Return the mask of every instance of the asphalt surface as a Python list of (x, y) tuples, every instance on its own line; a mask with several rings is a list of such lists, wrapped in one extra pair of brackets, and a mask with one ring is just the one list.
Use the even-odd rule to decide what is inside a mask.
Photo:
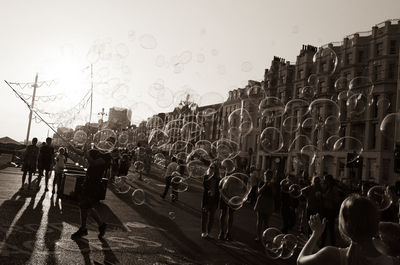
[[(296, 264), (295, 257), (285, 260), (280, 259), (274, 260), (267, 257), (260, 243), (254, 241), (255, 235), (255, 213), (248, 204), (235, 212), (233, 235), (233, 241), (216, 240), (219, 226), (216, 218), (211, 239), (201, 239), (200, 205), (202, 193), (201, 183), (190, 179), (188, 191), (179, 194), (179, 200), (173, 203), (168, 196), (164, 201), (159, 195), (164, 188), (162, 172), (153, 171), (140, 182), (136, 174), (129, 174), (128, 182), (131, 190), (121, 195), (110, 182), (105, 199), (97, 209), (109, 227), (103, 240), (97, 239), (98, 229), (93, 219), (88, 220), (89, 234), (83, 238), (75, 241), (70, 239), (71, 234), (79, 228), (79, 209), (75, 201), (59, 198), (52, 194), (52, 178), (49, 187), (50, 191), (46, 192), (43, 179), (38, 190), (21, 190), (21, 172), (19, 168), (7, 168), (0, 171), (0, 264), (161, 264)], [(145, 202), (141, 205), (135, 204), (132, 199), (132, 192), (139, 188), (145, 192)], [(271, 226), (281, 227), (278, 214), (271, 218)]]

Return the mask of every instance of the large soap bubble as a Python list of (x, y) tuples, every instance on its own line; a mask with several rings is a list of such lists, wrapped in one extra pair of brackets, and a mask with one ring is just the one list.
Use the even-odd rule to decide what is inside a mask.
[(285, 234), (281, 241), (281, 251), (280, 258), (284, 259), (288, 259), (293, 256), (294, 253), (296, 249), (298, 242), (297, 237), (292, 234)]
[(85, 144), (87, 140), (87, 135), (85, 131), (81, 130), (77, 130), (74, 134), (73, 139), (73, 141), (76, 145), (81, 146)]
[(367, 197), (377, 205), (378, 210), (383, 211), (389, 208), (393, 201), (392, 197), (388, 188), (389, 187), (381, 186), (375, 186), (370, 188), (367, 194)]
[(239, 145), (237, 142), (226, 139), (221, 139), (214, 142), (213, 141), (212, 148), (212, 152), (211, 150), (212, 157), (216, 158), (222, 161), (223, 160), (227, 158), (234, 158), (238, 155), (240, 151), (239, 149)]
[(234, 172), (235, 168), (236, 168), (235, 163), (232, 159), (226, 158), (228, 159), (224, 159), (221, 163), (221, 167), (225, 170), (226, 174), (230, 174), (230, 173)]
[(172, 175), (173, 177), (171, 180), (171, 186), (173, 191), (179, 192), (183, 192), (187, 191), (188, 187), (188, 183), (187, 182), (179, 173), (175, 172), (174, 171)]
[(321, 62), (319, 66), (319, 72), (323, 74), (326, 74), (331, 75), (335, 73), (337, 69), (338, 63), (338, 57), (336, 53), (333, 48), (334, 47), (325, 46), (327, 47), (320, 47), (314, 55), (313, 58), (313, 62), (316, 63)]
[(278, 128), (272, 127), (266, 127), (262, 132), (260, 136), (260, 145), (263, 150), (269, 153), (272, 153), (280, 151), (283, 148), (284, 142), (282, 134)]
[(352, 95), (347, 99), (346, 104), (348, 111), (352, 116), (357, 116), (363, 114), (367, 107), (367, 98), (361, 93), (357, 93)]
[(208, 166), (202, 161), (195, 159), (197, 160), (193, 160), (187, 163), (187, 169), (189, 177), (195, 178), (196, 179), (200, 179), (204, 177), (207, 173)]
[(244, 137), (248, 135), (253, 129), (253, 124), (251, 116), (247, 110), (243, 108), (240, 108), (235, 110), (228, 116), (228, 120), (229, 128), (238, 128), (240, 133), (240, 136)]
[(97, 148), (104, 151), (109, 151), (113, 150), (117, 141), (117, 137), (115, 132), (110, 129), (105, 129), (97, 132), (94, 136), (93, 142), (96, 147)]
[(239, 209), (247, 199), (249, 192), (250, 194), (251, 187), (248, 175), (240, 173), (235, 173), (225, 177), (221, 180), (220, 189), (220, 195), (231, 208), (235, 209)]
[(270, 119), (274, 119), (278, 117), (282, 116), (285, 111), (285, 106), (281, 100), (279, 98), (275, 97), (267, 97), (261, 101), (259, 105), (259, 110), (260, 114), (264, 117), (268, 117)]
[(386, 115), (382, 121), (380, 125), (380, 131), (384, 137), (393, 141), (393, 139), (399, 139), (395, 137), (400, 131), (400, 113), (391, 113), (387, 115)]
[(135, 189), (132, 194), (132, 201), (137, 205), (141, 205), (145, 203), (145, 194), (143, 190), (141, 189)]
[(333, 147), (333, 151), (342, 152), (352, 153), (354, 154), (353, 159), (352, 161), (346, 161), (349, 163), (354, 162), (360, 156), (363, 151), (363, 145), (360, 140), (354, 137), (349, 136), (345, 136), (340, 138), (335, 142), (335, 143)]

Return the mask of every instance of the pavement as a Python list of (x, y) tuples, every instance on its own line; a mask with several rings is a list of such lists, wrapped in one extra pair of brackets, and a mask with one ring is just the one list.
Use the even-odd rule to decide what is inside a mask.
[[(248, 204), (235, 212), (233, 232), (233, 241), (221, 241), (216, 239), (218, 232), (218, 220), (215, 220), (214, 230), (210, 239), (201, 239), (200, 234), (200, 226), (202, 186), (199, 180), (189, 179), (189, 189), (179, 194), (179, 200), (173, 203), (169, 198), (164, 200), (159, 195), (164, 190), (163, 171), (153, 168), (149, 175), (143, 175), (143, 181), (138, 180), (138, 174), (131, 172), (127, 180), (130, 190), (121, 194), (110, 182), (105, 199), (97, 209), (109, 227), (103, 240), (97, 239), (98, 229), (93, 219), (88, 220), (89, 235), (75, 241), (70, 239), (71, 234), (79, 228), (79, 209), (75, 201), (59, 198), (52, 194), (52, 178), (49, 187), (50, 191), (45, 192), (43, 178), (39, 190), (20, 190), (22, 173), (19, 168), (9, 168), (0, 171), (0, 264), (139, 264), (150, 264), (154, 265), (167, 264), (222, 264), (226, 265), (241, 264), (296, 264), (296, 254), (289, 259), (269, 259), (260, 243), (254, 241), (255, 235), (255, 213)], [(145, 202), (140, 205), (132, 199), (132, 192), (141, 188), (145, 195)], [(280, 215), (272, 215), (270, 226), (281, 227)]]

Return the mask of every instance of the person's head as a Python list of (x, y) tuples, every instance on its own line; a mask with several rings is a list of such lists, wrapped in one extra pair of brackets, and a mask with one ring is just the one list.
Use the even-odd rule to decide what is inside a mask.
[(265, 171), (263, 176), (264, 178), (264, 182), (268, 182), (272, 181), (273, 175), (273, 174), (272, 170), (269, 169)]
[(335, 183), (335, 181), (332, 175), (328, 174), (324, 175), (324, 183), (325, 187), (329, 188), (333, 186)]
[(319, 188), (321, 187), (321, 178), (319, 176), (315, 175), (314, 175), (311, 182), (311, 185), (316, 187)]
[(64, 155), (65, 153), (65, 149), (62, 147), (60, 147), (58, 151), (61, 155)]
[(49, 146), (52, 142), (52, 138), (48, 137), (46, 138), (46, 142)]
[(352, 194), (344, 200), (341, 206), (339, 214), (339, 230), (341, 234), (345, 239), (350, 240), (357, 243), (369, 240), (378, 235), (379, 227), (379, 214), (378, 210), (376, 206), (373, 202), (368, 199), (357, 194)]
[(32, 140), (32, 145), (36, 145), (38, 141), (38, 140), (35, 136)]
[(175, 156), (172, 156), (171, 161), (172, 162), (176, 162), (177, 160)]
[(219, 168), (217, 164), (218, 163), (212, 162), (214, 163), (211, 163), (207, 171), (207, 173), (208, 175), (219, 176)]

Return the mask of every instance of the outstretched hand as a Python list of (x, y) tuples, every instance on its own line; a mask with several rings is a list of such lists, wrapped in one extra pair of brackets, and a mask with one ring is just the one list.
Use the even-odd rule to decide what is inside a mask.
[(318, 237), (322, 235), (325, 229), (326, 224), (326, 220), (324, 217), (321, 223), (321, 220), (319, 214), (314, 215), (310, 216), (309, 225), (314, 235), (318, 236)]

